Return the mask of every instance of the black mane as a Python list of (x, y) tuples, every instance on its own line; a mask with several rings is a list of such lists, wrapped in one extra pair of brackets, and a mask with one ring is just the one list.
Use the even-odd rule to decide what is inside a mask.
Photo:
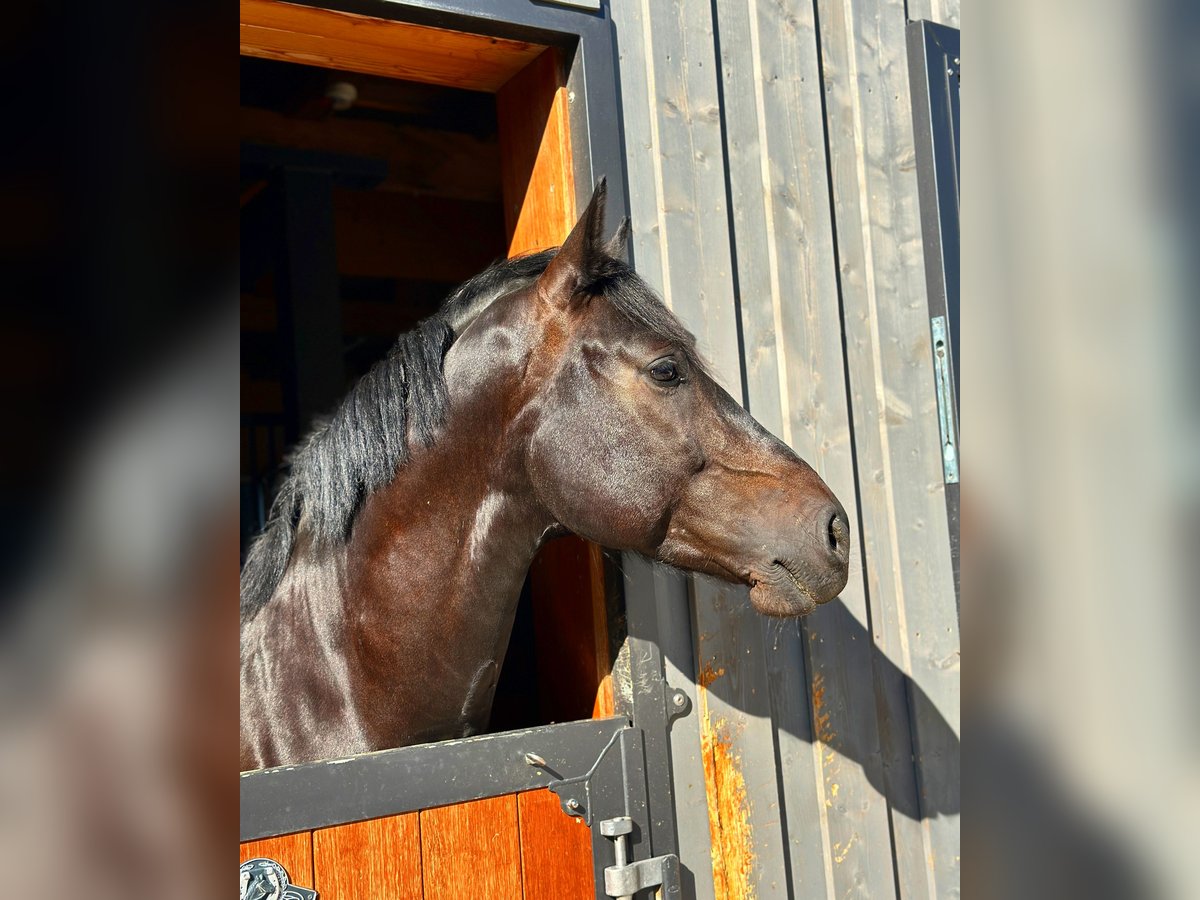
[[(436, 313), (399, 338), (393, 348), (358, 381), (331, 416), (316, 426), (290, 457), (290, 472), (281, 484), (263, 531), (253, 542), (241, 573), (240, 610), (243, 623), (253, 617), (272, 596), (289, 562), (298, 529), (302, 524), (319, 547), (346, 540), (359, 506), (367, 495), (391, 481), (410, 457), (410, 438), (429, 447), (444, 421), (448, 397), (443, 368), (444, 357), (458, 335), (482, 309), (499, 298), (528, 286), (545, 270), (556, 251), (549, 250), (496, 263), (455, 290)], [(624, 261), (607, 257), (592, 276), (586, 294), (603, 296), (630, 321), (675, 344), (694, 358), (694, 338)]]

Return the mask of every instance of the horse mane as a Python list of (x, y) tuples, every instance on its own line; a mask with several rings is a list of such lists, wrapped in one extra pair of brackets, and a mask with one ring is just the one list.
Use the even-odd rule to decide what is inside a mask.
[[(290, 470), (280, 485), (262, 533), (252, 543), (241, 573), (240, 616), (245, 624), (270, 600), (289, 564), (299, 528), (303, 526), (320, 548), (346, 541), (356, 513), (366, 496), (390, 482), (410, 457), (410, 439), (430, 447), (444, 421), (448, 398), (443, 366), (446, 352), (475, 317), (495, 300), (532, 284), (554, 258), (555, 249), (497, 262), (453, 291), (437, 312), (400, 337), (392, 349), (361, 378), (330, 416), (318, 423), (290, 456)], [(625, 262), (608, 256), (592, 275), (585, 293), (605, 296), (624, 317), (681, 347), (698, 370), (703, 365), (694, 355), (694, 338)]]

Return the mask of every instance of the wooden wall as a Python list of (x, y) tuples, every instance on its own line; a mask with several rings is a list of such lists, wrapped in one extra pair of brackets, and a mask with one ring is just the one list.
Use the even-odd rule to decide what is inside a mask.
[(267, 856), (283, 865), (295, 885), (317, 889), (322, 900), (453, 900), (470, 897), (498, 900), (544, 900), (591, 897), (593, 880), (590, 830), (580, 821), (563, 815), (558, 798), (547, 790), (538, 790), (241, 844), (240, 861)]
[(681, 838), (681, 859), (694, 876), (697, 898), (951, 897), (959, 894), (958, 739), (959, 628), (952, 580), (934, 392), (904, 29), (907, 17), (926, 17), (957, 25), (958, 0), (906, 4), (900, 0), (687, 0), (655, 2), (611, 3), (616, 29), (635, 266), (695, 332), (727, 389), (819, 471), (846, 505), (856, 538), (850, 583), (841, 597), (798, 625), (765, 621), (750, 610), (744, 591), (697, 579), (689, 585), (694, 646), (687, 664), (699, 717), (698, 737), (672, 739), (676, 760), (700, 753), (705, 783), (676, 777), (677, 807), (708, 806), (712, 848)]

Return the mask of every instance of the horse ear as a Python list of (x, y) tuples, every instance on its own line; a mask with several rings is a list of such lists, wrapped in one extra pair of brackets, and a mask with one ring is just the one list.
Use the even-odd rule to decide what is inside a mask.
[(559, 250), (537, 282), (538, 290), (542, 297), (553, 302), (568, 303), (575, 293), (588, 284), (605, 258), (605, 247), (602, 239), (606, 193), (606, 178), (601, 178), (586, 209)]
[(606, 247), (606, 255), (619, 259), (623, 259), (625, 255), (628, 238), (630, 231), (630, 221), (626, 216), (621, 222), (613, 236), (610, 239)]

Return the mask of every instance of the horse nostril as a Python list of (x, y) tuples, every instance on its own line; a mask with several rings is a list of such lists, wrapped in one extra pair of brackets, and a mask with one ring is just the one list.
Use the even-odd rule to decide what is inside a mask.
[(836, 554), (841, 554), (846, 549), (848, 542), (848, 524), (844, 515), (841, 511), (835, 509), (828, 520), (826, 532), (829, 549)]

